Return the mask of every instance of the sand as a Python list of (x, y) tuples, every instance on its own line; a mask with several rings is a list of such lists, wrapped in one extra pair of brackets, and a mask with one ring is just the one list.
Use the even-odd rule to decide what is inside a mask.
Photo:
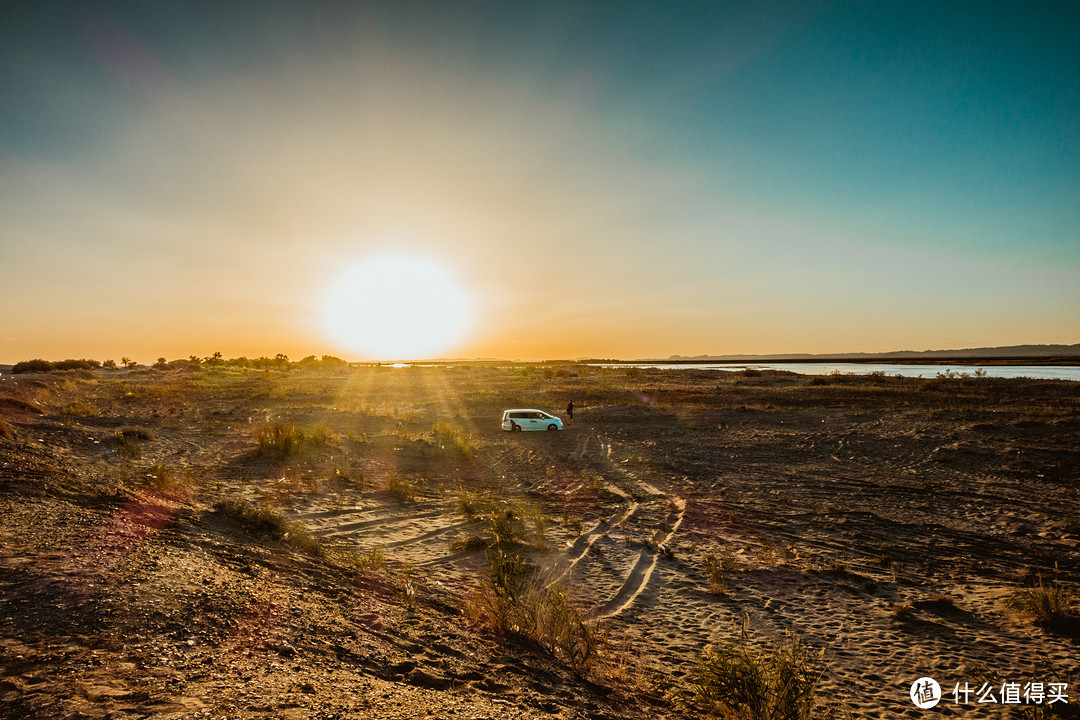
[[(6, 717), (701, 717), (693, 692), (699, 656), (712, 645), (738, 643), (764, 650), (792, 635), (823, 654), (825, 669), (817, 692), (823, 716), (908, 717), (941, 714), (1010, 717), (1023, 706), (952, 703), (955, 683), (1068, 682), (1072, 706), (1079, 704), (1076, 625), (1041, 626), (1008, 605), (1008, 598), (1038, 582), (1076, 588), (1080, 573), (1080, 388), (1076, 383), (993, 379), (811, 378), (791, 374), (608, 369), (556, 366), (248, 370), (229, 367), (8, 375), (0, 382), (0, 588), (0, 707)], [(487, 571), (492, 526), (466, 509), (471, 505), (511, 512), (515, 536), (504, 547), (527, 558), (542, 579), (568, 587), (581, 614), (612, 638), (601, 660), (584, 672), (524, 638), (499, 636), (469, 613), (470, 599)], [(506, 407), (537, 407), (557, 414), (572, 398), (576, 413), (564, 432), (503, 433), (497, 423)], [(220, 510), (225, 498), (271, 508), (317, 541), (308, 544), (253, 528)], [(259, 447), (257, 431), (275, 423), (323, 429), (327, 438), (286, 457)], [(936, 709), (920, 710), (908, 699), (911, 682), (924, 675), (937, 679), (947, 695)], [(709, 554), (729, 561), (721, 588), (708, 579)], [(383, 554), (386, 567), (359, 570), (347, 559), (371, 555)]]

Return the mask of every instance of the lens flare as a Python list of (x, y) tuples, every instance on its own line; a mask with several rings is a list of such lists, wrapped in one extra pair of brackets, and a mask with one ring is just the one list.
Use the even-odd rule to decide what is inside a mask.
[(341, 347), (371, 360), (412, 360), (430, 358), (453, 349), (463, 343), (472, 325), (472, 303), (469, 294), (444, 265), (433, 259), (408, 255), (382, 255), (365, 259), (349, 267), (330, 287), (325, 297), (323, 318), (328, 335)]

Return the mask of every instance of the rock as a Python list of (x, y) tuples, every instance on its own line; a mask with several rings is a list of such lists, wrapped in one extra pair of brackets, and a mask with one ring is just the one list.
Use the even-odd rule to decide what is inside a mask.
[(272, 649), (280, 655), (284, 657), (295, 657), (299, 652), (292, 646), (286, 642), (282, 642), (271, 646)]

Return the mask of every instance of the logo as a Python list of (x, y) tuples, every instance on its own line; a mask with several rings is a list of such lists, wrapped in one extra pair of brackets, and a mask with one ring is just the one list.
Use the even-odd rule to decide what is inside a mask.
[(915, 706), (921, 709), (927, 709), (935, 707), (941, 699), (941, 690), (939, 685), (933, 678), (927, 677), (922, 677), (913, 682), (910, 689), (910, 696), (912, 701)]

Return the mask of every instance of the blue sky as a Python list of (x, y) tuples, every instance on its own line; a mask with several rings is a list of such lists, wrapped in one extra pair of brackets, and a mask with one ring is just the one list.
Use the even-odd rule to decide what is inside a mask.
[(0, 80), (0, 304), (19, 310), (0, 332), (0, 360), (63, 355), (132, 356), (341, 352), (320, 328), (318, 295), (343, 267), (388, 250), (438, 259), (468, 288), (478, 309), (472, 332), (445, 354), (528, 358), (692, 354), (876, 351), (1078, 341), (1080, 310), (1080, 7), (1074, 3), (433, 3), (58, 3), (3, 10)]

